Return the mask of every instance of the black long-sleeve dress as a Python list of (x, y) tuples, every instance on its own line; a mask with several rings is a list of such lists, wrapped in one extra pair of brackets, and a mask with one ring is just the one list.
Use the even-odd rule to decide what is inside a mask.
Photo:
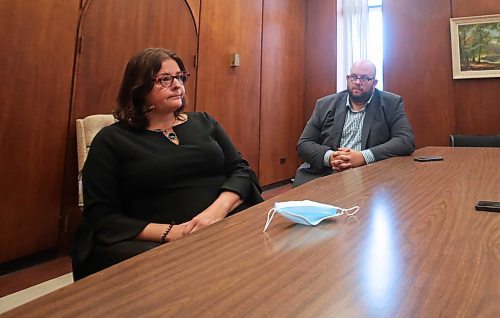
[(188, 120), (173, 128), (179, 139), (179, 145), (170, 142), (162, 133), (116, 123), (101, 130), (93, 140), (83, 171), (84, 220), (79, 229), (72, 255), (74, 276), (78, 279), (156, 246), (158, 243), (133, 240), (145, 227), (148, 223), (171, 223), (180, 224), (190, 220), (214, 202), (222, 191), (231, 191), (237, 193), (244, 201), (233, 213), (240, 211), (263, 200), (260, 195), (261, 190), (254, 173), (236, 149), (220, 125), (208, 113), (188, 113)]

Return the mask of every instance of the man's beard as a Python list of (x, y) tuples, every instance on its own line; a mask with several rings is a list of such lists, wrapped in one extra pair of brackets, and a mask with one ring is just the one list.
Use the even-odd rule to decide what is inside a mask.
[(370, 99), (373, 92), (374, 91), (370, 91), (360, 94), (362, 95), (357, 96), (353, 94), (351, 89), (348, 89), (348, 91), (350, 99), (353, 103), (360, 104), (366, 104), (369, 100)]

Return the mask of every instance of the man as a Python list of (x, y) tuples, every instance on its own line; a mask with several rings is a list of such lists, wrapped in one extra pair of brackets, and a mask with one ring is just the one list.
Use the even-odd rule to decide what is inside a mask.
[(399, 95), (377, 90), (376, 69), (373, 63), (368, 60), (359, 60), (352, 65), (350, 73), (347, 77), (347, 91), (327, 96), (318, 100), (312, 115), (307, 124), (299, 140), (297, 147), (298, 154), (305, 162), (298, 168), (294, 181), (294, 187), (314, 179), (323, 176), (368, 164), (394, 156), (410, 155), (414, 150), (414, 134), (403, 108), (403, 100)]

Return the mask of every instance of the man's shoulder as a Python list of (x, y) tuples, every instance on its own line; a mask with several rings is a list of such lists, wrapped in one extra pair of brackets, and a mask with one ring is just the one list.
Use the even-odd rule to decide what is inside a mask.
[(379, 94), (381, 99), (384, 100), (392, 101), (396, 101), (402, 98), (401, 97), (401, 96), (391, 92), (385, 91), (383, 91), (377, 90)]
[(346, 90), (338, 93), (328, 95), (321, 98), (317, 100), (317, 104), (318, 106), (323, 105), (328, 105), (332, 106), (336, 104), (342, 100), (344, 100), (344, 105), (348, 94)]

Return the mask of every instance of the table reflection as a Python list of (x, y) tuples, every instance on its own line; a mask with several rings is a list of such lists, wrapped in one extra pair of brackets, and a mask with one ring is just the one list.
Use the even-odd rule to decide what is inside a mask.
[(393, 210), (389, 201), (382, 195), (377, 198), (374, 205), (371, 214), (370, 226), (367, 233), (365, 252), (361, 261), (362, 267), (361, 272), (362, 293), (368, 305), (372, 308), (384, 308), (385, 313), (393, 307), (397, 305), (400, 292), (398, 282), (400, 278), (401, 272), (396, 230), (393, 221)]

